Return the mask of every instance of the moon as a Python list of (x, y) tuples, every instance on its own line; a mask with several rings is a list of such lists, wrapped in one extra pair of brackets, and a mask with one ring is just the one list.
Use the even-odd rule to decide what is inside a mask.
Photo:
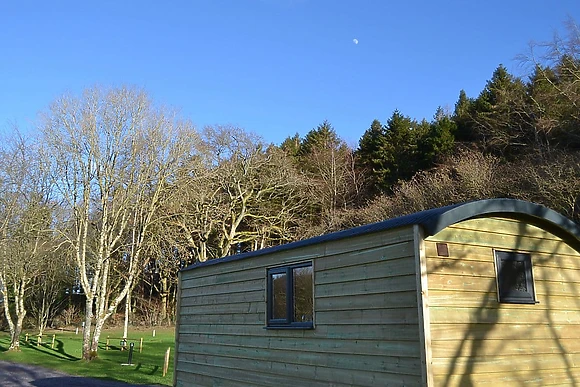
[(356, 45), (358, 45), (359, 42), (358, 39), (354, 38), (356, 39), (353, 39), (353, 43)]

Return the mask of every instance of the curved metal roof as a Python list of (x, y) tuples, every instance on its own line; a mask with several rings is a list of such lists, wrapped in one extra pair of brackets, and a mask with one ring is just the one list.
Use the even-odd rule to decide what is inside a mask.
[(433, 235), (453, 224), (472, 218), (498, 216), (523, 220), (547, 230), (580, 248), (580, 226), (562, 215), (548, 208), (538, 204), (514, 199), (488, 199), (451, 205), (427, 210), (379, 222), (361, 226), (308, 239), (255, 251), (225, 257), (195, 264), (183, 269), (184, 271), (206, 266), (264, 255), (347, 238), (360, 235), (389, 230), (404, 226), (419, 225), (423, 227), (425, 237)]

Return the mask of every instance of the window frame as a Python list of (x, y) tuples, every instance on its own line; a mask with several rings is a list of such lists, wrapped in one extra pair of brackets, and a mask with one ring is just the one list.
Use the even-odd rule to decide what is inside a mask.
[[(266, 270), (267, 281), (266, 292), (267, 307), (266, 318), (266, 329), (314, 329), (314, 266), (312, 261), (270, 268)], [(294, 321), (294, 281), (293, 270), (299, 268), (308, 267), (312, 268), (312, 301), (313, 305), (312, 316), (312, 321), (304, 322), (298, 321)], [(286, 274), (286, 311), (285, 318), (274, 318), (274, 307), (273, 274)]]
[[(532, 266), (531, 254), (527, 253), (512, 251), (494, 250), (494, 255), (496, 270), (496, 281), (498, 302), (502, 303), (517, 304), (534, 304), (538, 303), (536, 300)], [(502, 289), (502, 264), (507, 261), (514, 261), (523, 262), (524, 266), (526, 286), (527, 291), (522, 291), (506, 289)]]

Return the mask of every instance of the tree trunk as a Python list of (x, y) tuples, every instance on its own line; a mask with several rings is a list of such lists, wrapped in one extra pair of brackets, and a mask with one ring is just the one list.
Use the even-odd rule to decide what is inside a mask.
[(20, 281), (14, 284), (14, 299), (16, 319), (16, 323), (11, 332), (11, 343), (9, 349), (19, 351), (19, 337), (22, 330), (23, 322), (26, 315), (26, 311), (24, 307), (24, 301), (25, 291), (27, 280), (24, 275), (20, 280)]
[(15, 349), (12, 345), (14, 341), (14, 337), (16, 337), (16, 327), (11, 317), (8, 302), (6, 296), (3, 295), (4, 303), (3, 301), (4, 306), (4, 310), (7, 322), (8, 322), (11, 340), (11, 344), (9, 348), (10, 350)]
[(101, 333), (106, 319), (100, 317), (96, 319), (91, 345), (91, 350), (95, 356), (96, 358), (96, 352), (98, 351), (98, 347), (100, 336)]
[(20, 349), (19, 343), (20, 335), (22, 331), (23, 321), (26, 313), (23, 314), (25, 315), (19, 315), (17, 318), (17, 322), (14, 328), (14, 330), (11, 336), (11, 343), (9, 348), (10, 350), (19, 351)]
[(163, 324), (164, 323), (168, 320), (167, 316), (168, 296), (169, 291), (168, 288), (168, 279), (165, 277), (160, 280), (161, 290), (160, 288), (161, 304), (161, 313), (160, 320)]
[(128, 330), (129, 320), (131, 309), (131, 291), (129, 291), (125, 299), (125, 312), (124, 321), (123, 338), (127, 339), (128, 335)]
[(91, 344), (90, 346), (91, 332), (92, 313), (93, 305), (93, 300), (92, 296), (86, 295), (85, 314), (85, 320), (83, 330), (83, 335), (82, 358), (85, 360), (92, 360), (96, 355), (91, 353)]
[[(11, 339), (11, 343), (12, 345), (16, 329), (15, 325), (11, 316), (9, 305), (9, 298), (4, 275), (0, 271), (0, 294), (3, 300), (4, 312), (7, 322), (9, 326), (9, 330)], [(9, 349), (14, 349), (11, 344)]]
[(48, 323), (49, 312), (48, 312), (47, 308), (48, 308), (45, 297), (43, 295), (41, 306), (39, 311), (37, 312), (38, 314), (37, 324), (38, 324), (39, 335), (42, 336), (46, 327)]

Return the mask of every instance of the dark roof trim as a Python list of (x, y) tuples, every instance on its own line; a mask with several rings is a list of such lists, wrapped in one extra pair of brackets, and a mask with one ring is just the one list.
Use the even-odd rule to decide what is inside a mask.
[(546, 207), (530, 202), (512, 199), (490, 199), (465, 203), (449, 209), (438, 216), (431, 218), (422, 224), (425, 230), (427, 235), (434, 235), (438, 232), (451, 225), (467, 219), (476, 217), (500, 215), (517, 219), (525, 219), (534, 224), (537, 224), (554, 229), (560, 228), (564, 231), (577, 239), (580, 239), (580, 226), (562, 215)]
[(425, 237), (433, 235), (453, 224), (472, 218), (488, 216), (502, 216), (529, 221), (530, 223), (542, 226), (565, 240), (571, 240), (575, 246), (580, 246), (580, 226), (558, 213), (543, 206), (529, 202), (512, 199), (490, 199), (452, 205), (423, 211), (371, 224), (361, 226), (308, 239), (287, 244), (250, 252), (202, 262), (186, 267), (181, 271), (254, 257), (347, 238), (355, 236), (373, 233), (417, 224), (422, 226), (425, 232)]

